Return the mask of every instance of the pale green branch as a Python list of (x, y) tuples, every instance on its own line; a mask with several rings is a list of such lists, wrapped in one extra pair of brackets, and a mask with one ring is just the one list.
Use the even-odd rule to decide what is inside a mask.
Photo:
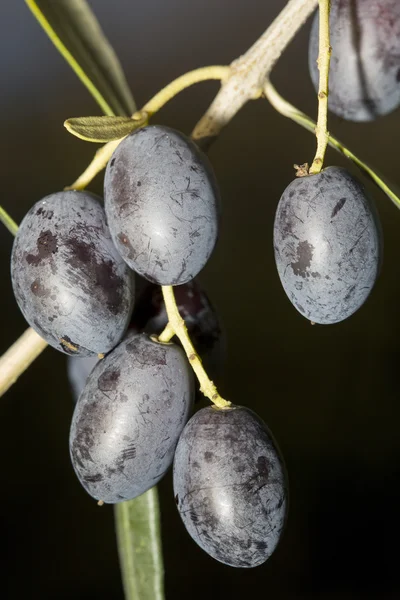
[(318, 102), (318, 117), (315, 131), (317, 139), (317, 148), (314, 160), (309, 171), (310, 174), (316, 174), (320, 172), (322, 168), (325, 154), (328, 143), (329, 135), (327, 127), (328, 107), (329, 66), (331, 53), (329, 24), (330, 4), (330, 0), (319, 0), (319, 54), (318, 59), (319, 79)]

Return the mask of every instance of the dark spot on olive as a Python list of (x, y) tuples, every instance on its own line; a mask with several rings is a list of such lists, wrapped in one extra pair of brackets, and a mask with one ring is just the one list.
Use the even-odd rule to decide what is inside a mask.
[(85, 464), (84, 461), (88, 461), (93, 462), (91, 451), (93, 447), (94, 443), (94, 439), (93, 432), (92, 428), (88, 427), (82, 427), (75, 437), (71, 446), (71, 453), (74, 463), (78, 465), (82, 468), (85, 468)]
[(136, 446), (132, 445), (126, 448), (122, 451), (118, 460), (122, 462), (124, 462), (127, 460), (131, 460), (135, 458), (136, 456)]
[(346, 202), (347, 199), (345, 198), (341, 198), (337, 203), (333, 209), (331, 214), (331, 218), (332, 220), (343, 207)]
[(53, 217), (54, 211), (50, 210), (46, 210), (45, 208), (41, 207), (37, 210), (36, 215), (39, 215), (37, 216), (43, 215), (43, 218), (46, 218), (50, 220)]
[(123, 307), (121, 306), (123, 282), (122, 278), (116, 275), (113, 268), (113, 264), (111, 260), (103, 260), (100, 264), (96, 264), (95, 271), (96, 284), (101, 287), (107, 299), (107, 308), (114, 314), (118, 314)]
[(121, 303), (122, 297), (123, 280), (115, 274), (113, 263), (111, 259), (107, 260), (101, 259), (99, 262), (94, 242), (87, 243), (74, 237), (68, 240), (66, 244), (70, 249), (71, 255), (67, 260), (68, 264), (75, 268), (80, 269), (90, 264), (90, 270), (84, 270), (89, 276), (93, 284), (100, 287), (105, 297), (107, 308), (114, 314), (118, 314), (122, 309)]
[(257, 460), (257, 468), (260, 474), (267, 475), (268, 475), (269, 471), (269, 462), (266, 456), (259, 456)]
[(349, 301), (354, 294), (356, 286), (354, 285), (350, 287), (344, 299), (345, 302)]
[(120, 369), (108, 369), (102, 373), (98, 380), (98, 389), (102, 391), (112, 391), (117, 389), (118, 382), (120, 377)]
[(268, 545), (266, 542), (262, 541), (255, 541), (255, 544), (257, 549), (262, 551), (266, 549), (267, 549)]
[(39, 265), (41, 261), (49, 257), (58, 251), (57, 237), (51, 233), (52, 232), (48, 230), (42, 232), (39, 236), (37, 242), (37, 255), (29, 254), (26, 256), (26, 260), (30, 265), (35, 266)]
[(75, 268), (80, 268), (82, 263), (89, 263), (92, 259), (93, 255), (95, 251), (95, 246), (93, 242), (89, 244), (85, 242), (74, 237), (66, 241), (65, 245), (69, 248), (71, 252), (71, 256), (67, 259), (68, 264), (69, 264)]
[(314, 247), (307, 241), (303, 241), (298, 243), (297, 250), (296, 262), (290, 263), (294, 274), (306, 278), (307, 274), (307, 269), (310, 267), (313, 254)]
[(211, 452), (207, 451), (204, 454), (204, 458), (206, 462), (211, 462), (214, 456), (215, 455)]
[(44, 287), (38, 279), (36, 279), (31, 285), (31, 290), (34, 295), (41, 298), (50, 296), (50, 291)]
[(87, 483), (96, 483), (101, 481), (105, 478), (99, 472), (98, 474), (87, 476), (83, 480)]

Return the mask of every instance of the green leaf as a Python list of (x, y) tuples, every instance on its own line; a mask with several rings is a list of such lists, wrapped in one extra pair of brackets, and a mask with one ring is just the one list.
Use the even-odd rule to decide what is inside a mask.
[(102, 116), (72, 118), (65, 121), (64, 125), (69, 132), (77, 137), (86, 141), (106, 143), (112, 141), (120, 139), (124, 137), (133, 131), (143, 126), (148, 120), (147, 114), (142, 114), (137, 120), (130, 117), (124, 117)]
[(120, 115), (127, 116), (135, 112), (135, 104), (121, 67), (114, 51), (105, 37), (96, 18), (85, 0), (24, 0), (32, 12), (54, 44), (92, 94), (104, 113), (108, 115)]
[(121, 503), (115, 505), (114, 509), (119, 555), (126, 600), (164, 600), (164, 576), (160, 527), (160, 517), (157, 487), (155, 486), (144, 494), (133, 500)]

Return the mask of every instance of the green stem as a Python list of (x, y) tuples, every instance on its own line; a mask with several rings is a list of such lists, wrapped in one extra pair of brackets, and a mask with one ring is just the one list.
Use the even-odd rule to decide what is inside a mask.
[[(208, 66), (186, 73), (170, 83), (145, 104), (141, 110), (133, 114), (131, 118), (139, 118), (144, 112), (149, 117), (154, 114), (179, 93), (188, 87), (201, 82), (209, 80), (219, 80), (223, 81), (230, 73), (230, 67), (222, 66)], [(106, 143), (98, 150), (90, 164), (74, 183), (64, 189), (81, 190), (88, 186), (95, 176), (105, 168), (115, 149), (116, 149), (123, 138)]]
[(116, 504), (114, 509), (119, 556), (125, 595), (125, 600), (164, 600), (164, 575), (160, 523), (160, 516), (157, 487), (156, 486), (133, 500)]
[(15, 222), (1, 206), (0, 207), (0, 220), (5, 226), (13, 236), (15, 236), (18, 230), (18, 226)]
[[(291, 119), (309, 131), (314, 132), (316, 123), (309, 117), (287, 101), (279, 94), (269, 80), (264, 84), (264, 94), (274, 108), (282, 115)], [(336, 138), (329, 134), (328, 139), (328, 144), (351, 160), (374, 181), (398, 208), (400, 208), (400, 199), (383, 180), (377, 175), (373, 169), (360, 159), (341, 142)]]
[(220, 396), (215, 385), (209, 378), (202, 364), (202, 362), (191, 341), (188, 332), (184, 319), (180, 315), (176, 302), (172, 286), (162, 286), (162, 291), (168, 318), (168, 323), (165, 329), (159, 337), (159, 341), (167, 342), (172, 338), (174, 334), (178, 337), (188, 358), (189, 362), (195, 373), (200, 383), (200, 391), (218, 407), (223, 408), (230, 406), (231, 402), (226, 400)]
[(147, 113), (150, 117), (157, 112), (168, 102), (185, 89), (197, 83), (212, 80), (218, 80), (222, 82), (230, 75), (231, 70), (229, 66), (213, 65), (212, 66), (202, 67), (186, 73), (171, 82), (157, 93), (154, 97), (145, 104), (141, 110)]

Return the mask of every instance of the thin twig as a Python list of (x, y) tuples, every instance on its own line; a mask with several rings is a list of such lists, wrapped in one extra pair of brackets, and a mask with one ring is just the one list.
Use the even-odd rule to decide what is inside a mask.
[(165, 331), (159, 337), (160, 341), (167, 341), (170, 335), (175, 333), (181, 342), (190, 363), (200, 383), (200, 391), (216, 405), (220, 408), (229, 407), (231, 403), (220, 396), (214, 383), (210, 380), (194, 347), (188, 334), (185, 322), (179, 313), (176, 303), (172, 286), (162, 286), (162, 290), (166, 309), (168, 317), (168, 336)]
[(331, 54), (329, 24), (330, 4), (330, 0), (319, 0), (319, 54), (318, 59), (319, 79), (318, 102), (318, 117), (315, 131), (317, 139), (317, 148), (315, 157), (309, 171), (310, 174), (316, 174), (320, 172), (322, 168), (329, 137), (329, 133), (327, 129), (328, 103), (329, 67)]
[(269, 74), (284, 50), (318, 4), (318, 0), (290, 0), (264, 33), (246, 53), (231, 64), (231, 74), (225, 81), (216, 97), (193, 131), (192, 137), (203, 146), (210, 143), (232, 119), (237, 113), (249, 100), (256, 99), (260, 97), (265, 79)]

